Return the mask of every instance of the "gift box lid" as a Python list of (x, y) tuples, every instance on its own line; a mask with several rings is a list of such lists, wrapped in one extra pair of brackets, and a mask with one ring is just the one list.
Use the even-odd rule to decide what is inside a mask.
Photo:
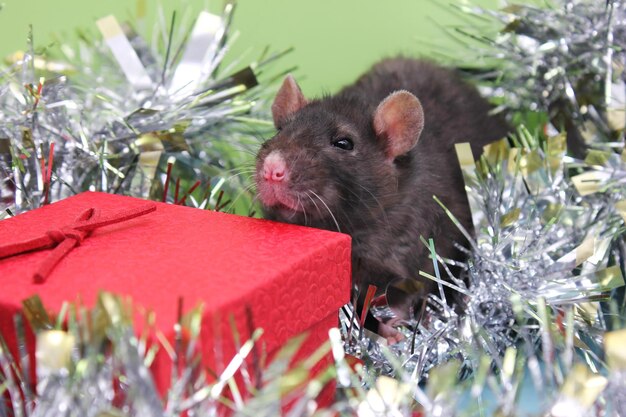
[(22, 300), (38, 293), (47, 309), (59, 309), (63, 302), (79, 299), (88, 306), (93, 305), (99, 292), (103, 290), (130, 296), (135, 303), (156, 312), (156, 325), (162, 329), (171, 329), (177, 319), (177, 301), (180, 296), (188, 308), (203, 302), (206, 315), (226, 315), (231, 312), (240, 317), (243, 305), (252, 312), (255, 326), (265, 329), (265, 342), (269, 351), (333, 312), (349, 300), (350, 284), (350, 237), (339, 233), (245, 217), (101, 193), (87, 192), (0, 222), (0, 246), (41, 236), (52, 230), (62, 230), (75, 222), (80, 213), (89, 208), (98, 208), (103, 216), (123, 210), (132, 210), (153, 203), (157, 210), (142, 216), (96, 229), (57, 264), (44, 283), (38, 284), (33, 279), (33, 274), (50, 253), (50, 249), (39, 250), (0, 259), (0, 310), (16, 311)]

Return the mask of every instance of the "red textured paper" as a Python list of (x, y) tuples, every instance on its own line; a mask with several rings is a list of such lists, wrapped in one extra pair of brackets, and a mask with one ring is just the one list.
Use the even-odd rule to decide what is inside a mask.
[[(187, 310), (201, 302), (205, 312), (201, 335), (204, 363), (218, 371), (234, 351), (228, 317), (233, 315), (241, 338), (249, 336), (249, 327), (245, 312), (247, 306), (251, 309), (254, 327), (264, 328), (263, 342), (267, 353), (274, 351), (291, 337), (316, 326), (348, 301), (350, 288), (350, 237), (337, 233), (185, 207), (157, 203), (157, 210), (142, 217), (97, 230), (58, 264), (44, 285), (35, 284), (31, 276), (39, 263), (47, 256), (47, 249), (0, 260), (0, 329), (4, 337), (12, 341), (12, 314), (19, 309), (21, 300), (38, 293), (47, 308), (57, 311), (64, 302), (80, 299), (87, 305), (93, 305), (100, 290), (131, 296), (136, 304), (155, 311), (157, 326), (168, 334), (177, 318), (177, 299), (182, 296)], [(0, 222), (0, 244), (36, 237), (48, 230), (70, 224), (85, 208), (98, 207), (105, 214), (146, 204), (143, 200), (100, 193), (84, 193), (51, 205)]]

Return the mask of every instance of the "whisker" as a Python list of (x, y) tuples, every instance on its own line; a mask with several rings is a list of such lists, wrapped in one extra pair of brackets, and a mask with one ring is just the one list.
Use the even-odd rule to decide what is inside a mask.
[[(355, 228), (353, 222), (350, 218), (350, 216), (344, 218), (344, 222), (347, 223), (348, 229), (349, 230), (355, 230)], [(323, 216), (319, 207), (311, 196), (307, 194), (307, 195), (312, 202), (313, 204), (316, 208), (320, 216)], [(339, 198), (345, 201), (349, 204), (348, 205), (356, 210), (358, 207), (353, 205), (350, 201), (340, 196), (339, 197)], [(312, 192), (310, 188), (306, 193)], [(346, 233), (345, 230), (344, 233)]]
[(297, 198), (297, 205), (301, 206), (303, 211), (304, 217), (304, 224), (307, 225), (308, 223), (306, 212), (306, 209), (304, 205), (301, 201), (300, 195), (298, 195)]
[(310, 195), (309, 192), (311, 191), (306, 191), (305, 194), (311, 201), (313, 203), (317, 210), (320, 215), (322, 214), (318, 206), (315, 201)]
[[(253, 193), (253, 197), (251, 201), (251, 204), (250, 211), (248, 215), (249, 216), (251, 216), (250, 212), (251, 213), (256, 213), (256, 209), (255, 211), (254, 208), (255, 206), (259, 207), (257, 205), (259, 198), (257, 194), (255, 193)], [(261, 208), (262, 210), (262, 207)]]
[(223, 171), (224, 174), (229, 174), (235, 172), (255, 172), (256, 168), (255, 164), (241, 164), (241, 166), (240, 166), (226, 170)]
[(253, 176), (249, 174), (253, 174), (256, 172), (254, 171), (243, 171), (232, 175), (225, 178), (225, 181), (229, 182), (230, 181), (238, 177), (243, 175), (247, 175), (248, 176), (243, 178), (249, 181), (252, 180)]
[(336, 226), (338, 232), (341, 232), (341, 230), (337, 221), (334, 215), (327, 205), (319, 195), (312, 190), (310, 190), (311, 193), (320, 200), (321, 203), (325, 206), (333, 220)]
[(255, 169), (256, 165), (256, 159), (255, 161), (251, 161), (243, 162), (240, 163), (236, 166), (229, 170), (229, 171), (233, 171), (243, 169), (243, 168), (250, 169)]
[(257, 198), (256, 193), (251, 192), (255, 185), (254, 183), (250, 184), (249, 184), (242, 189), (233, 200), (230, 204), (230, 208), (228, 209), (232, 209), (234, 208), (237, 201), (245, 194), (252, 194), (254, 197), (251, 206), (253, 206), (254, 202)]

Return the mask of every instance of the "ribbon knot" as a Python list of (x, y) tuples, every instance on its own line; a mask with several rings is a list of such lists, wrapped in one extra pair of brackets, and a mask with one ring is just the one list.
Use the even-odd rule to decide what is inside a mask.
[(46, 234), (51, 240), (57, 244), (61, 243), (66, 239), (72, 239), (76, 241), (76, 246), (80, 245), (83, 241), (86, 236), (87, 236), (87, 232), (83, 231), (79, 231), (69, 228), (65, 228), (59, 230), (59, 229), (47, 231)]
[(47, 231), (43, 236), (21, 242), (0, 246), (0, 259), (32, 251), (53, 248), (48, 257), (42, 262), (32, 277), (36, 283), (43, 283), (57, 264), (75, 247), (80, 245), (95, 229), (108, 225), (123, 222), (149, 213), (156, 210), (156, 204), (147, 204), (140, 207), (123, 211), (107, 216), (100, 216), (100, 210), (93, 208), (85, 209), (76, 219), (74, 223), (60, 228)]
[(74, 228), (82, 222), (99, 219), (100, 215), (100, 211), (94, 208), (90, 208), (83, 211), (77, 218), (74, 225), (66, 226), (59, 229), (55, 229), (47, 231), (46, 234), (54, 243), (59, 244), (68, 239), (72, 239), (76, 242), (74, 246), (79, 246), (88, 235), (92, 229), (82, 230)]

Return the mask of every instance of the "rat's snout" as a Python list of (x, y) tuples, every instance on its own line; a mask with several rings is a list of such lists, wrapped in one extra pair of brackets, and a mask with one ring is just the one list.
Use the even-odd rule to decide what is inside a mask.
[(286, 163), (280, 151), (271, 151), (265, 158), (263, 162), (262, 170), (262, 174), (263, 178), (267, 181), (278, 182), (286, 181), (288, 172)]

